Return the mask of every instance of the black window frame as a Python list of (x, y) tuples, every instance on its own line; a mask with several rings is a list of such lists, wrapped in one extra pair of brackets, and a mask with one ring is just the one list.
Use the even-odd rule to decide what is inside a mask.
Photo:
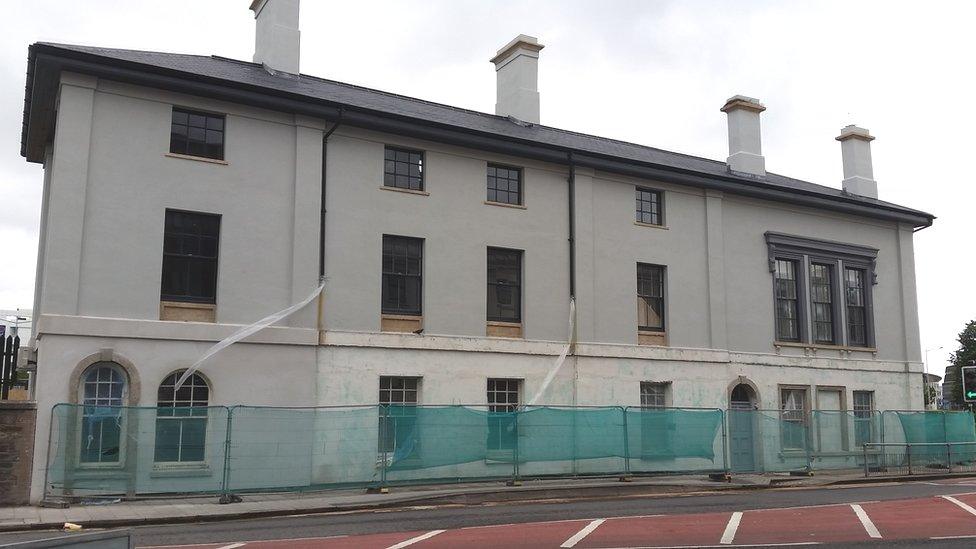
[[(803, 263), (802, 258), (790, 256), (777, 256), (775, 259), (776, 263), (773, 275), (774, 281), (774, 327), (777, 341), (799, 342), (803, 339), (804, 325), (803, 310), (801, 306), (805, 278), (802, 267)], [(795, 334), (784, 335), (781, 330), (783, 321), (795, 321)], [(789, 264), (792, 268), (793, 279), (780, 278), (780, 264)], [(780, 304), (791, 302), (796, 315), (792, 318), (781, 315), (782, 309)], [(793, 297), (789, 297), (782, 292), (784, 285), (780, 282), (793, 281)]]
[[(665, 226), (664, 193), (662, 190), (638, 186), (635, 189), (635, 221), (640, 224), (656, 226)], [(653, 209), (656, 204), (657, 210)], [(647, 222), (645, 219), (651, 219)]]
[[(867, 284), (868, 272), (865, 267), (857, 265), (845, 265), (843, 271), (843, 290), (844, 300), (843, 305), (846, 311), (846, 319), (844, 328), (846, 332), (848, 345), (852, 347), (868, 347), (870, 339), (872, 315), (868, 314), (868, 288)], [(849, 273), (858, 273), (858, 286), (852, 286)], [(860, 338), (854, 335), (859, 327), (862, 333)], [(852, 303), (852, 297), (857, 297), (861, 304)], [(861, 316), (861, 322), (856, 322), (855, 316)], [(856, 310), (857, 315), (853, 314)]]
[[(161, 301), (216, 304), (219, 276), (220, 238), (222, 219), (221, 214), (166, 208), (164, 216), (163, 245), (160, 296)], [(213, 236), (175, 230), (170, 228), (171, 215), (194, 216), (201, 218), (210, 218), (216, 222), (216, 232)], [(212, 280), (208, 285), (212, 287), (212, 295), (208, 295), (205, 291), (194, 293), (190, 292), (191, 265), (197, 265), (212, 262)], [(198, 253), (177, 252), (173, 251), (171, 245), (176, 237), (204, 239), (213, 239), (213, 255), (202, 255)], [(179, 264), (183, 264), (186, 288), (180, 293), (175, 292), (172, 286), (167, 289), (167, 284), (175, 275), (167, 275), (170, 270), (178, 270)], [(186, 241), (180, 247), (185, 248)], [(202, 241), (198, 243), (198, 250)]]
[[(523, 200), (523, 168), (494, 163), (488, 163), (486, 173), (486, 200), (493, 203), (510, 205), (523, 206)], [(506, 183), (504, 190), (498, 185), (502, 182)], [(513, 181), (515, 185), (515, 191), (511, 190)], [(511, 201), (514, 193), (515, 199)], [(504, 195), (505, 199), (500, 199)]]
[[(522, 323), (523, 294), (522, 296), (523, 265), (524, 250), (496, 247), (488, 247), (486, 254), (486, 319), (490, 322), (499, 322)], [(516, 280), (499, 280), (497, 275), (493, 281), (492, 276), (493, 267), (492, 262), (493, 254), (501, 255), (509, 255), (515, 258), (516, 264), (515, 268)], [(497, 299), (500, 294), (499, 289), (508, 289), (516, 303), (513, 309), (514, 313), (508, 316), (504, 316), (500, 314), (492, 314), (492, 310), (499, 311), (502, 304), (498, 303)], [(492, 301), (493, 289), (496, 300), (494, 310)]]
[(837, 323), (838, 311), (836, 305), (837, 284), (836, 265), (826, 261), (811, 259), (809, 266), (808, 282), (810, 309), (810, 320), (812, 328), (811, 341), (816, 344), (823, 345), (838, 345)]
[[(813, 346), (838, 346), (854, 349), (874, 350), (876, 346), (873, 311), (873, 286), (878, 284), (876, 265), (878, 249), (866, 246), (804, 237), (768, 231), (765, 235), (768, 252), (768, 264), (772, 282), (773, 328), (772, 333), (775, 343), (794, 343)], [(785, 340), (780, 337), (777, 320), (778, 310), (777, 263), (780, 259), (797, 261), (798, 294), (799, 340)], [(816, 307), (811, 271), (814, 265), (827, 265), (831, 273), (830, 296), (830, 319), (833, 335), (832, 342), (816, 336), (814, 314)], [(863, 272), (864, 329), (866, 342), (852, 341), (848, 325), (847, 292), (847, 269), (857, 269)]]
[[(172, 106), (169, 153), (223, 161), (225, 157), (226, 115), (181, 107)], [(191, 138), (192, 130), (203, 132), (202, 140)], [(212, 144), (207, 143), (212, 136), (219, 136), (219, 144)], [(204, 120), (194, 120), (194, 117), (201, 118)]]
[[(667, 327), (667, 267), (663, 265), (648, 263), (638, 262), (636, 269), (636, 291), (638, 311), (637, 318), (638, 331), (647, 332), (665, 332)], [(660, 326), (643, 325), (641, 322), (641, 307), (647, 307), (654, 308), (648, 303), (648, 299), (660, 302)], [(659, 296), (642, 292), (642, 281), (653, 284), (653, 281), (647, 276), (642, 277), (642, 268), (647, 269), (658, 270), (660, 279), (659, 288)]]
[[(383, 187), (412, 191), (425, 192), (425, 186), (424, 165), (426, 152), (398, 146), (386, 145), (384, 149), (384, 172)], [(416, 171), (410, 168), (416, 165)]]
[[(424, 239), (420, 238), (385, 234), (382, 237), (381, 270), (381, 313), (386, 315), (423, 316)], [(388, 306), (390, 284), (395, 280), (400, 282), (397, 286), (397, 301), (395, 305)], [(416, 283), (416, 306), (408, 302), (408, 283)], [(405, 246), (405, 254), (397, 254), (395, 250), (390, 249), (398, 244)], [(418, 253), (415, 258), (410, 255), (412, 246), (416, 246)], [(416, 262), (417, 272), (411, 272), (411, 261)], [(397, 261), (402, 261), (404, 269), (398, 268)]]

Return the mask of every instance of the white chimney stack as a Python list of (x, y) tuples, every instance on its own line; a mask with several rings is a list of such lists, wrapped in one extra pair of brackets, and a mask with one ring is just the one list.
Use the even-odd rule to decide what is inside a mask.
[(539, 52), (545, 47), (534, 37), (521, 34), (497, 52), (491, 62), (495, 64), (497, 85), (495, 114), (505, 116), (510, 116), (522, 121), (538, 124), (540, 120), (540, 100), (538, 90), (538, 66)]
[(295, 74), (299, 73), (300, 42), (299, 19), (300, 0), (254, 0), (249, 8), (254, 11), (256, 22), (256, 31), (255, 50), (253, 61), (262, 64), (271, 70)]
[(736, 95), (728, 99), (721, 111), (726, 113), (728, 118), (728, 128), (729, 156), (727, 160), (728, 168), (731, 172), (760, 176), (766, 176), (764, 159), (761, 149), (761, 137), (760, 114), (766, 108), (756, 99), (740, 95)]
[(848, 193), (878, 199), (877, 184), (873, 177), (873, 170), (870, 143), (875, 138), (869, 134), (868, 130), (853, 125), (849, 125), (841, 129), (841, 134), (835, 139), (841, 142), (844, 178), (842, 182), (842, 189)]

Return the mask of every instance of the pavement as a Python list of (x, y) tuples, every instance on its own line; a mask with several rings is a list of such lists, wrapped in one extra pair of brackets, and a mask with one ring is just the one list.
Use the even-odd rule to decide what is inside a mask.
[[(525, 481), (521, 486), (507, 486), (502, 482), (456, 485), (423, 486), (391, 488), (389, 493), (373, 494), (357, 490), (242, 495), (242, 502), (219, 505), (216, 496), (128, 501), (88, 501), (74, 504), (67, 508), (23, 507), (0, 507), (0, 532), (14, 532), (28, 530), (60, 529), (66, 522), (78, 524), (85, 528), (104, 528), (139, 525), (187, 523), (324, 513), (333, 513), (413, 507), (591, 499), (703, 493), (783, 487), (812, 487), (898, 479), (866, 479), (856, 474), (835, 474), (800, 477), (785, 475), (735, 475), (730, 482), (716, 482), (700, 475), (633, 478), (628, 483), (615, 479), (570, 479)], [(707, 520), (720, 520), (712, 516)]]

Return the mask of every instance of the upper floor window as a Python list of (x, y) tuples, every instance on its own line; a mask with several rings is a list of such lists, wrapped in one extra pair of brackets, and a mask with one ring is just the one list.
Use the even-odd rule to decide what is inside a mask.
[(521, 321), (521, 267), (522, 251), (498, 248), (488, 248), (487, 255), (487, 321), (511, 322), (516, 323)]
[(845, 288), (848, 344), (854, 346), (864, 346), (868, 345), (867, 332), (866, 295), (865, 279), (866, 271), (862, 268), (853, 268), (847, 267), (845, 271)]
[(487, 201), (513, 205), (522, 205), (522, 181), (521, 183), (522, 170), (518, 168), (513, 168), (492, 164), (488, 164), (487, 171)]
[(663, 204), (663, 193), (658, 190), (636, 187), (636, 221), (640, 223), (654, 225), (664, 225)]
[(384, 235), (382, 257), (382, 314), (422, 315), (422, 297), (423, 239), (388, 235)]
[(172, 114), (170, 152), (180, 154), (223, 160), (224, 156), (224, 115), (218, 115), (173, 107)]
[(205, 379), (198, 374), (192, 374), (179, 389), (175, 388), (177, 382), (184, 372), (180, 371), (167, 376), (160, 385), (157, 392), (157, 411), (154, 462), (202, 462), (205, 458), (207, 420), (210, 389)]
[(775, 259), (775, 301), (776, 339), (780, 341), (800, 341), (799, 326), (800, 322), (799, 317), (798, 278), (797, 261), (789, 259)]
[(638, 326), (639, 330), (656, 331), (663, 331), (665, 327), (664, 279), (666, 270), (663, 266), (637, 263), (637, 292)]
[(165, 223), (161, 297), (162, 301), (181, 301), (215, 304), (218, 260), (218, 251), (220, 215), (173, 210), (166, 210)]
[(766, 238), (769, 255), (769, 269), (773, 276), (775, 341), (858, 347), (870, 347), (874, 345), (871, 291), (871, 286), (877, 282), (874, 270), (878, 250), (865, 246), (818, 240), (777, 233), (767, 232)]
[(831, 264), (812, 263), (810, 267), (810, 296), (812, 307), (813, 339), (815, 343), (832, 344), (836, 342), (834, 335), (833, 272)]
[(423, 169), (424, 159), (424, 152), (386, 146), (385, 151), (384, 174), (384, 186), (410, 190), (423, 191), (424, 187)]

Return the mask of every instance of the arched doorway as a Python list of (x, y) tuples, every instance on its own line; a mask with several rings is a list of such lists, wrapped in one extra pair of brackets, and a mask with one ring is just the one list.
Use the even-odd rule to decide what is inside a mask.
[(756, 470), (755, 441), (755, 434), (756, 410), (758, 406), (758, 399), (755, 389), (749, 384), (741, 380), (731, 388), (728, 414), (729, 426), (731, 468), (733, 472), (752, 472)]

